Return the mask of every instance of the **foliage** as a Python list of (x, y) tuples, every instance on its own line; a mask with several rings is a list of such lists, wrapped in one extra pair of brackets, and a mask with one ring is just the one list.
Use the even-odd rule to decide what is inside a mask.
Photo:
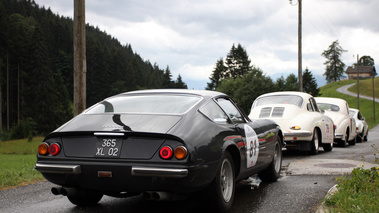
[(331, 212), (379, 212), (379, 206), (377, 202), (377, 198), (379, 197), (379, 167), (374, 167), (370, 169), (354, 168), (349, 178), (345, 176), (336, 179), (338, 183), (337, 189), (339, 189), (331, 196), (325, 199), (325, 204), (330, 208)]
[(228, 94), (239, 106), (246, 114), (250, 112), (251, 105), (256, 98), (262, 94), (274, 91), (275, 87), (273, 82), (270, 77), (265, 76), (261, 70), (257, 68), (253, 68), (250, 72), (242, 77), (239, 77), (234, 80), (230, 78), (231, 79), (225, 79), (221, 81), (221, 84), (217, 87), (217, 91), (219, 91)]
[(207, 84), (206, 90), (216, 90), (220, 84), (222, 80), (231, 78), (231, 79), (235, 80), (239, 77), (241, 77), (247, 74), (252, 70), (252, 66), (250, 65), (251, 61), (248, 56), (246, 51), (239, 43), (236, 48), (234, 44), (233, 44), (231, 49), (227, 56), (225, 63), (222, 57), (217, 61), (214, 69), (212, 73), (210, 78), (211, 82)]
[(208, 83), (207, 84), (206, 90), (214, 90), (218, 87), (221, 82), (222, 79), (224, 78), (223, 73), (225, 73), (227, 69), (227, 67), (225, 66), (223, 58), (219, 58), (221, 59), (217, 60), (215, 67), (212, 73), (210, 78), (208, 78), (212, 81)]
[(347, 52), (339, 45), (338, 39), (330, 45), (328, 49), (324, 51), (321, 55), (325, 57), (327, 59), (325, 63), (326, 67), (324, 75), (326, 76), (326, 79), (328, 83), (333, 82), (340, 80), (344, 78), (344, 71), (345, 65), (341, 60), (340, 58), (343, 52)]
[(303, 76), (303, 86), (304, 92), (308, 93), (315, 97), (319, 95), (320, 91), (320, 90), (318, 87), (316, 80), (313, 76), (311, 72), (309, 71), (308, 66), (303, 73), (302, 78)]
[[(4, 125), (9, 114), (9, 127), (30, 117), (36, 124), (36, 131), (41, 134), (50, 132), (68, 120), (73, 116), (72, 104), (73, 96), (73, 22), (71, 18), (54, 15), (50, 9), (42, 8), (32, 0), (0, 0), (0, 70), (1, 114), (0, 118)], [(164, 70), (159, 68), (157, 64), (152, 65), (149, 61), (144, 61), (141, 56), (134, 52), (130, 44), (123, 45), (117, 40), (96, 27), (86, 25), (87, 100), (87, 107), (109, 96), (122, 92), (139, 89), (162, 88), (188, 88), (179, 75), (176, 81), (172, 80), (172, 74), (168, 67)]]
[(23, 120), (17, 124), (14, 125), (11, 129), (10, 134), (10, 138), (15, 139), (29, 138), (29, 139), (36, 135), (36, 123), (30, 118), (25, 119), (27, 120)]
[[(362, 56), (361, 59), (360, 57), (358, 61), (359, 65), (360, 66), (375, 66), (375, 63), (373, 58), (369, 56)], [(356, 65), (356, 63), (353, 64)]]
[(251, 67), (250, 65), (251, 61), (248, 56), (246, 51), (239, 43), (236, 48), (234, 44), (233, 44), (231, 49), (229, 53), (227, 55), (225, 64), (226, 64), (227, 69), (225, 73), (223, 73), (224, 78), (231, 78), (236, 79), (237, 77), (241, 77), (248, 73), (250, 71)]

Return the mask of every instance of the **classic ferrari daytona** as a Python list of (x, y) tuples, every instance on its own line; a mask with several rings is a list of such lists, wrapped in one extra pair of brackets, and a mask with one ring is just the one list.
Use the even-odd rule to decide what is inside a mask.
[(54, 195), (65, 195), (73, 204), (82, 206), (94, 205), (100, 201), (103, 195), (118, 197), (125, 197), (142, 194), (149, 199), (180, 199), (192, 193), (201, 192), (208, 205), (218, 212), (226, 212), (231, 207), (237, 182), (256, 174), (264, 181), (276, 181), (280, 175), (282, 158), (283, 134), (279, 126), (272, 121), (263, 119), (252, 121), (245, 115), (227, 95), (215, 91), (168, 90), (146, 90), (123, 93), (106, 99), (91, 107), (48, 135), (39, 146), (35, 169), (42, 173), (47, 180), (59, 186), (51, 188)]

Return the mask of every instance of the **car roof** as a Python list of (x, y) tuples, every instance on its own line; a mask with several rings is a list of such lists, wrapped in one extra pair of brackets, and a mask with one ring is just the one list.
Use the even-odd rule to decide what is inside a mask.
[(309, 94), (304, 92), (292, 91), (280, 91), (278, 92), (273, 92), (264, 94), (258, 97), (258, 98), (263, 97), (269, 96), (282, 95), (297, 95), (303, 98), (303, 99), (307, 99), (313, 96)]
[(227, 95), (225, 94), (220, 92), (208, 90), (198, 90), (180, 89), (150, 89), (146, 90), (141, 90), (126, 92), (118, 95), (135, 95), (142, 94), (140, 95), (147, 94), (153, 94), (151, 95), (160, 94), (172, 94), (191, 95), (195, 95), (205, 97), (225, 96)]
[(344, 105), (346, 104), (346, 101), (342, 99), (338, 98), (324, 97), (315, 97), (316, 102), (324, 102), (333, 104)]

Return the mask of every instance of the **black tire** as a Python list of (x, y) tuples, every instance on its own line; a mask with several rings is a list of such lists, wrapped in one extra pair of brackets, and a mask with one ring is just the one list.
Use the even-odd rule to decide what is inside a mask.
[(341, 139), (340, 143), (342, 147), (346, 147), (348, 145), (349, 131), (348, 129), (347, 131), (344, 139)]
[(264, 170), (258, 174), (261, 180), (265, 182), (275, 182), (280, 176), (281, 167), (282, 163), (282, 148), (280, 139), (275, 142), (275, 148), (274, 155), (272, 161), (268, 167)]
[(235, 179), (234, 166), (232, 157), (229, 152), (225, 152), (224, 156), (222, 159), (221, 164), (218, 170), (214, 179), (204, 194), (209, 202), (207, 204), (210, 209), (215, 212), (228, 212), (232, 205), (234, 199), (235, 187)]
[(368, 139), (368, 131), (367, 133), (364, 137), (364, 141), (366, 141), (367, 143)]
[(363, 142), (364, 139), (363, 136), (364, 133), (362, 131), (362, 133), (357, 135), (356, 142)]
[(356, 145), (357, 136), (355, 137), (354, 138), (354, 139), (349, 141), (349, 145), (352, 146)]
[(320, 137), (319, 131), (316, 129), (315, 128), (313, 135), (313, 137), (311, 143), (311, 148), (310, 152), (313, 156), (314, 155), (318, 154), (319, 151)]
[(67, 196), (67, 197), (72, 204), (79, 206), (93, 206), (97, 204), (101, 199), (104, 196), (101, 194), (83, 194), (81, 195), (75, 195)]
[(323, 148), (325, 152), (329, 152), (333, 150), (333, 142), (331, 143), (326, 143), (322, 144)]

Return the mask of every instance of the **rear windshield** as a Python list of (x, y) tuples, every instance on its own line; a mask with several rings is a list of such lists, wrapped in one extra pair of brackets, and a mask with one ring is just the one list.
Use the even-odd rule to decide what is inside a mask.
[(317, 107), (318, 106), (320, 110), (328, 111), (332, 111), (336, 112), (340, 111), (340, 107), (336, 105), (332, 104), (324, 103), (317, 103)]
[(291, 104), (296, 106), (301, 107), (303, 103), (303, 99), (299, 96), (295, 95), (274, 95), (272, 96), (261, 97), (255, 101), (254, 106), (255, 107), (263, 105), (280, 104)]
[(169, 95), (142, 95), (140, 96), (120, 96), (112, 98), (107, 99), (104, 101), (97, 104), (84, 113), (88, 114), (111, 113), (138, 113), (147, 114), (151, 113), (162, 114), (182, 114), (186, 112), (201, 100), (201, 97), (191, 96)]

